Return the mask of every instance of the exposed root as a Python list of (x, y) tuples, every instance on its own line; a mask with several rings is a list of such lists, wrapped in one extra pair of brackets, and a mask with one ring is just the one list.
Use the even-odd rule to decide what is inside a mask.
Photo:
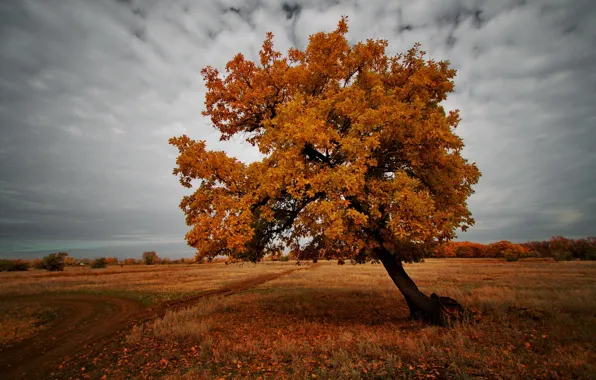
[(412, 306), (410, 303), (411, 313), (410, 318), (414, 320), (419, 320), (424, 321), (430, 324), (445, 327), (452, 326), (454, 323), (466, 321), (476, 321), (478, 316), (477, 313), (466, 309), (453, 298), (438, 295), (434, 293), (429, 296), (431, 303), (431, 311), (429, 312), (414, 308), (412, 310)]

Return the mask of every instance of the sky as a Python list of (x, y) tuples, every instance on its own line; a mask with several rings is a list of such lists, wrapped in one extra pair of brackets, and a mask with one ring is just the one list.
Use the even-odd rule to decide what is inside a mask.
[(456, 71), (455, 90), (445, 103), (445, 109), (460, 109), (462, 120), (457, 131), (466, 144), (464, 156), (477, 164), (483, 175), (468, 203), (477, 223), (457, 239), (477, 242), (542, 240), (552, 236), (583, 237), (596, 235), (596, 22), (596, 3), (592, 0), (427, 0), (407, 1), (385, 0), (247, 0), (1, 0), (0, 5), (0, 257), (37, 257), (39, 252), (65, 250), (75, 255), (137, 257), (145, 250), (155, 250), (167, 257), (191, 257), (194, 250), (185, 246), (184, 235), (188, 229), (178, 203), (186, 191), (172, 174), (177, 150), (166, 142), (170, 137), (184, 134), (207, 141), (209, 149), (222, 150), (248, 163), (260, 158), (257, 150), (239, 139), (222, 142), (207, 118), (203, 118), (205, 87), (199, 70), (208, 65), (221, 69), (238, 51), (255, 60), (267, 31), (275, 33), (275, 47), (284, 53), (290, 47), (305, 48), (310, 34), (334, 30), (341, 16), (348, 15), (350, 43), (372, 38), (387, 39), (389, 54), (404, 52), (419, 41), (429, 58), (450, 60)]

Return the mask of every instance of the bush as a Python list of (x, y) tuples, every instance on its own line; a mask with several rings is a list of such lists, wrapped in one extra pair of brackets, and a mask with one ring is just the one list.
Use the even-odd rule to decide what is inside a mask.
[(106, 263), (106, 265), (118, 265), (119, 261), (117, 257), (110, 257), (105, 259)]
[(507, 250), (503, 252), (503, 256), (506, 260), (508, 262), (513, 262), (518, 261), (520, 257), (519, 253), (509, 250)]
[(289, 255), (284, 255), (280, 257), (279, 260), (279, 261), (284, 262), (288, 262), (289, 260)]
[(63, 271), (65, 266), (65, 258), (69, 254), (65, 252), (57, 252), (44, 257), (36, 264), (36, 269), (44, 269), (50, 271)]
[(555, 260), (556, 261), (572, 261), (574, 258), (572, 253), (568, 251), (560, 250), (558, 250), (553, 252), (552, 256)]
[(106, 268), (107, 261), (106, 258), (102, 257), (100, 257), (92, 262), (91, 264), (91, 268), (96, 269), (102, 268)]
[(576, 246), (571, 248), (570, 250), (574, 257), (583, 260), (596, 260), (596, 245), (592, 244), (586, 240), (579, 242)]
[(143, 258), (143, 263), (146, 265), (152, 265), (157, 263), (159, 259), (159, 258), (156, 252), (154, 251), (147, 251), (149, 252), (144, 252), (142, 256)]
[(28, 263), (21, 260), (10, 260), (0, 259), (0, 272), (6, 271), (10, 272), (15, 271), (26, 271), (30, 268)]
[(584, 260), (588, 260), (595, 261), (596, 259), (596, 248), (591, 248), (590, 250), (586, 252)]

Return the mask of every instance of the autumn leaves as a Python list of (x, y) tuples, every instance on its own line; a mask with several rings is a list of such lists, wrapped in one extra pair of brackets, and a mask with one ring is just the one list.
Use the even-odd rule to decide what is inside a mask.
[(256, 64), (238, 54), (227, 64), (225, 76), (211, 66), (202, 71), (207, 89), (204, 112), (225, 139), (238, 135), (259, 148), (264, 155), (262, 160), (247, 165), (221, 152), (208, 151), (204, 141), (194, 141), (185, 136), (173, 138), (169, 142), (180, 150), (175, 173), (183, 186), (191, 188), (193, 179), (201, 184), (180, 203), (191, 229), (186, 236), (188, 243), (197, 249), (199, 257), (226, 255), (252, 260), (283, 247), (301, 251), (314, 241), (323, 256), (370, 254), (380, 246), (399, 256), (400, 242), (427, 244), (452, 238), (457, 227), (463, 228), (474, 223), (465, 203), (480, 175), (478, 169), (459, 155), (464, 143), (452, 132), (460, 120), (456, 110), (447, 114), (439, 104), (453, 88), (454, 72), (446, 62), (425, 61), (418, 45), (398, 56), (386, 56), (387, 41), (371, 39), (351, 46), (346, 39), (347, 19), (342, 18), (334, 32), (313, 34), (305, 51), (290, 49), (286, 57), (274, 50), (272, 33), (267, 34)]

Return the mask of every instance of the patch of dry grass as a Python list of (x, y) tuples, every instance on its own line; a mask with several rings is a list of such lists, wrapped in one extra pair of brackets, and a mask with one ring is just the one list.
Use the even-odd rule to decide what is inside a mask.
[(31, 271), (25, 272), (0, 272), (0, 297), (69, 292), (80, 292), (127, 297), (147, 303), (162, 302), (196, 294), (217, 288), (260, 275), (281, 272), (292, 267), (287, 263), (271, 263), (266, 263), (237, 265), (225, 265), (221, 263), (196, 265), (167, 265), (145, 266), (141, 265), (129, 266), (112, 266), (105, 269), (92, 269), (84, 267), (67, 267), (64, 272)]
[(57, 317), (57, 310), (34, 303), (21, 304), (17, 303), (8, 303), (0, 302), (0, 346), (22, 340), (31, 336), (49, 326), (50, 322)]
[(423, 290), (457, 298), (464, 305), (482, 313), (481, 321), (447, 328), (432, 327), (408, 320), (408, 307), (382, 267), (377, 265), (340, 266), (330, 264), (306, 271), (299, 271), (262, 285), (247, 292), (229, 297), (207, 299), (195, 307), (176, 312), (132, 330), (118, 358), (104, 356), (91, 371), (97, 377), (123, 378), (133, 373), (141, 377), (186, 378), (449, 378), (596, 378), (596, 262), (554, 262), (531, 260), (512, 263), (489, 259), (449, 259), (407, 265), (406, 269)]

